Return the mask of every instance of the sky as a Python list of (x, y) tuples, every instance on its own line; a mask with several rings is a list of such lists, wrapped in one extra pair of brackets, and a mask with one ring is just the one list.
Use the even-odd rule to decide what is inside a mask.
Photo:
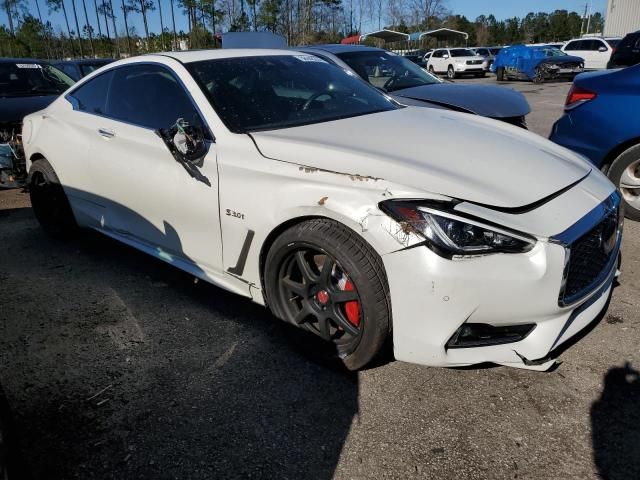
[[(542, 11), (549, 12), (559, 9), (566, 9), (572, 11), (584, 12), (586, 2), (590, 4), (592, 12), (606, 13), (607, 0), (445, 0), (447, 6), (455, 14), (465, 15), (468, 19), (473, 20), (481, 14), (487, 15), (492, 14), (499, 20), (516, 16), (521, 18), (531, 11)], [(37, 17), (36, 2), (39, 2), (43, 20), (50, 20), (56, 31), (64, 27), (64, 21), (61, 13), (49, 12), (45, 4), (45, 0), (25, 0), (30, 13)], [(149, 27), (151, 32), (159, 32), (160, 26), (158, 10), (149, 13)], [(162, 5), (165, 28), (170, 27), (170, 5), (169, 0), (160, 0)], [(129, 19), (129, 24), (134, 25), (139, 35), (144, 33), (140, 14), (132, 14)], [(89, 20), (97, 33), (95, 13), (93, 6), (93, 0), (86, 0)], [(176, 9), (176, 26), (178, 30), (187, 30), (187, 22), (183, 14)], [(121, 10), (116, 6), (121, 4), (121, 0), (113, 0), (114, 8), (118, 13), (118, 31), (124, 31)], [(78, 20), (82, 28), (85, 23), (81, 0), (76, 0), (76, 6), (78, 10)], [(66, 5), (72, 30), (75, 30), (72, 12), (70, 4), (71, 0), (64, 0)], [(3, 10), (0, 14), (0, 24), (8, 25), (6, 14)], [(104, 19), (101, 19), (101, 26), (104, 30)], [(370, 28), (376, 29), (377, 25)]]

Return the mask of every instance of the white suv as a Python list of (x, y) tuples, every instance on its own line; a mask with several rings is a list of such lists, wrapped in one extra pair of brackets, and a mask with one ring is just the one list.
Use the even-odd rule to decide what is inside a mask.
[(450, 80), (464, 74), (473, 74), (481, 77), (485, 75), (489, 67), (488, 60), (481, 56), (474, 53), (472, 50), (464, 48), (455, 48), (451, 49), (438, 49), (434, 51), (429, 59), (427, 66), (430, 73), (445, 73)]
[(580, 57), (585, 60), (584, 65), (584, 69), (605, 69), (610, 58), (621, 38), (611, 38), (592, 37), (570, 40), (561, 49), (568, 54)]

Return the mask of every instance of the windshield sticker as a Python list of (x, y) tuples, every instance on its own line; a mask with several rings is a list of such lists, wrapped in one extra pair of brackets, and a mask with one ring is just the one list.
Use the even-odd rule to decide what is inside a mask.
[(41, 65), (37, 64), (16, 64), (17, 69), (18, 68), (31, 69), (38, 69), (42, 68)]
[(295, 58), (305, 62), (314, 62), (327, 63), (326, 61), (320, 58), (313, 55), (296, 55)]

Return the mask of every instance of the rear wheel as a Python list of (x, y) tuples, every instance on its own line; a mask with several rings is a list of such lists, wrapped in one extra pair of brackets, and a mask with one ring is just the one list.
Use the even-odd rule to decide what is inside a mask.
[(349, 370), (354, 370), (363, 367), (372, 360), (382, 347), (390, 331), (390, 302), (388, 285), (380, 257), (359, 235), (337, 222), (327, 219), (313, 219), (299, 224), (284, 232), (274, 243), (267, 254), (264, 281), (269, 305), (275, 316), (309, 331), (334, 344), (338, 355)]
[(44, 230), (50, 235), (58, 238), (69, 237), (76, 231), (77, 225), (66, 195), (54, 170), (47, 160), (41, 159), (33, 163), (29, 172), (29, 179), (28, 183), (32, 207), (35, 215)]
[(451, 80), (455, 79), (457, 76), (457, 75), (452, 65), (449, 65), (447, 71), (447, 78), (449, 78)]
[(625, 216), (631, 220), (640, 221), (640, 144), (630, 148), (617, 157), (612, 163), (607, 174), (609, 178), (619, 189), (622, 195), (625, 206)]

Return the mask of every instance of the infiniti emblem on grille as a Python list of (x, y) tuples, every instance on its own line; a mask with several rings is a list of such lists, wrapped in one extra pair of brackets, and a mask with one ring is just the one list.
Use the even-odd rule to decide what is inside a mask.
[(617, 238), (617, 219), (615, 215), (611, 215), (603, 221), (601, 234), (600, 235), (600, 246), (605, 254), (608, 255), (614, 250)]

